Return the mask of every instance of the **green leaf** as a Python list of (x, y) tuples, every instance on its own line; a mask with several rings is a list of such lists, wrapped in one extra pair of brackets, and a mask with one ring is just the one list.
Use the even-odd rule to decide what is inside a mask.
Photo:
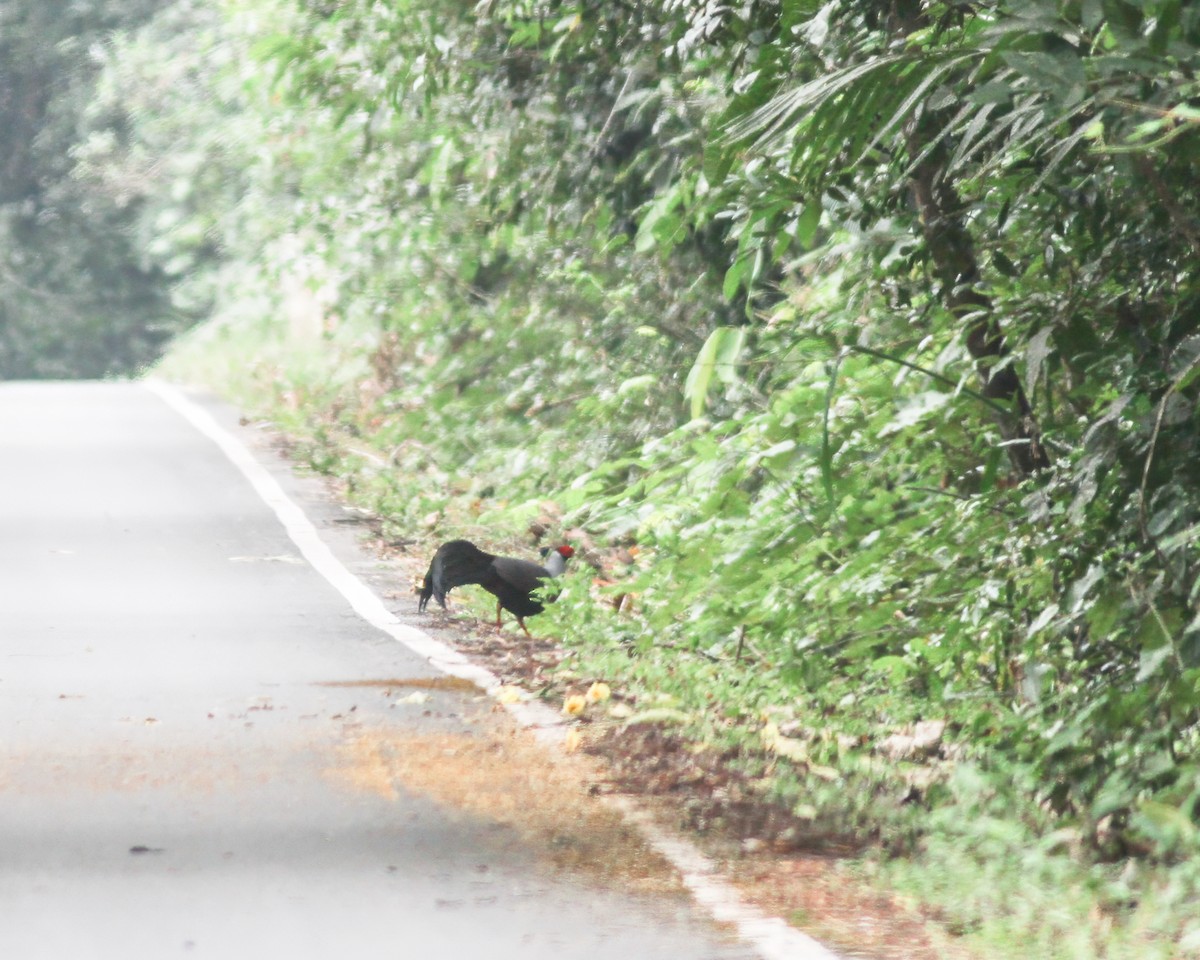
[(703, 414), (706, 405), (708, 393), (714, 377), (728, 385), (736, 380), (736, 363), (744, 347), (747, 327), (717, 327), (708, 337), (698, 354), (685, 382), (684, 396), (690, 403), (691, 415), (694, 420)]
[(1042, 376), (1046, 361), (1053, 351), (1053, 345), (1051, 339), (1053, 332), (1053, 327), (1046, 327), (1031, 337), (1025, 348), (1026, 371), (1025, 380), (1025, 389), (1028, 396), (1032, 398), (1035, 394), (1035, 389)]
[(706, 404), (708, 391), (714, 372), (718, 340), (723, 334), (724, 328), (718, 328), (709, 335), (697, 356), (685, 382), (684, 397), (690, 401), (691, 416), (694, 420), (703, 413)]
[(1165, 848), (1172, 849), (1185, 844), (1189, 845), (1194, 842), (1197, 836), (1197, 827), (1187, 812), (1174, 805), (1154, 800), (1143, 800), (1138, 805), (1131, 818), (1131, 825)]
[(923, 391), (901, 400), (897, 405), (898, 409), (893, 419), (880, 430), (878, 436), (882, 438), (909, 428), (938, 412), (954, 398), (951, 393), (939, 391)]
[(808, 202), (796, 222), (796, 239), (804, 248), (812, 248), (821, 221), (822, 205), (819, 197)]
[(745, 326), (718, 328), (724, 332), (719, 339), (715, 361), (715, 372), (718, 378), (727, 385), (731, 385), (737, 381), (737, 364), (745, 346), (747, 333), (749, 328)]
[(1179, 26), (1180, 18), (1181, 0), (1163, 0), (1158, 6), (1155, 25), (1150, 38), (1150, 50), (1156, 56), (1163, 56), (1167, 51), (1172, 34)]
[(1169, 643), (1155, 649), (1142, 652), (1139, 661), (1139, 668), (1135, 677), (1135, 682), (1142, 683), (1159, 673), (1165, 663), (1169, 661), (1175, 651)]
[(1163, 539), (1158, 547), (1165, 552), (1170, 553), (1183, 546), (1189, 545), (1200, 538), (1200, 523), (1196, 523)]
[(742, 285), (743, 277), (750, 266), (752, 258), (748, 256), (742, 256), (735, 259), (726, 272), (722, 287), (722, 293), (726, 300), (733, 300)]
[(704, 176), (710, 186), (715, 187), (721, 185), (728, 175), (734, 164), (737, 154), (735, 150), (727, 147), (719, 140), (714, 139), (705, 146), (703, 170)]
[(906, 681), (911, 671), (911, 665), (904, 657), (893, 655), (888, 655), (874, 659), (871, 663), (871, 670), (886, 675), (892, 684), (900, 684)]
[(1007, 277), (1012, 278), (1019, 275), (1019, 270), (1009, 257), (1001, 251), (997, 251), (993, 254), (992, 263), (1001, 274)]
[(642, 254), (655, 248), (667, 237), (674, 234), (680, 225), (680, 220), (674, 213), (684, 200), (684, 184), (675, 184), (652, 202), (639, 225), (635, 241), (635, 250)]
[(1171, 386), (1171, 391), (1182, 391), (1192, 384), (1200, 374), (1200, 336), (1193, 335), (1184, 339), (1173, 352), (1170, 358), (1170, 369), (1174, 379)]
[(781, 22), (786, 29), (804, 22), (816, 14), (823, 7), (824, 0), (782, 0), (781, 5), (782, 9)]
[(1072, 96), (1086, 85), (1086, 76), (1081, 58), (1073, 53), (1053, 54), (1038, 52), (1006, 52), (1002, 55), (1005, 62), (1043, 91), (1062, 101), (1072, 102)]
[(1041, 612), (1029, 626), (1026, 634), (1027, 638), (1031, 639), (1052, 623), (1058, 617), (1059, 611), (1059, 605), (1056, 603), (1052, 603), (1045, 607)]

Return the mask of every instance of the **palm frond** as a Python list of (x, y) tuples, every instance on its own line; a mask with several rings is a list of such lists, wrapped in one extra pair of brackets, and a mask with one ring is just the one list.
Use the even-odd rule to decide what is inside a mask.
[[(881, 56), (828, 73), (781, 93), (748, 114), (729, 123), (722, 132), (726, 145), (787, 157), (791, 177), (804, 189), (818, 190), (842, 172), (864, 162), (926, 107), (935, 91), (946, 88), (962, 91), (961, 104), (933, 135), (925, 137), (916, 156), (903, 151), (905, 177), (910, 174), (937, 149), (949, 150), (948, 172), (979, 176), (1001, 169), (1016, 158), (1045, 154), (1051, 169), (1058, 166), (1083, 139), (1078, 119), (1096, 106), (1091, 97), (1058, 111), (1037, 93), (1022, 92), (1015, 73), (982, 50), (957, 48), (941, 52), (913, 51)], [(1009, 85), (1014, 93), (1010, 101), (972, 100), (968, 94), (985, 82)]]
[(826, 74), (780, 94), (747, 115), (729, 124), (723, 133), (727, 143), (769, 152), (791, 147), (793, 173), (803, 184), (816, 185), (838, 169), (860, 162), (923, 105), (933, 88), (974, 55), (956, 51), (938, 55), (907, 53), (885, 55)]

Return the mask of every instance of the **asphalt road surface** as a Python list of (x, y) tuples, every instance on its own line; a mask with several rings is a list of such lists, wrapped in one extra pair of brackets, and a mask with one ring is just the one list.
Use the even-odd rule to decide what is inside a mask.
[[(278, 958), (620, 958), (624, 960), (747, 960), (755, 954), (704, 919), (683, 896), (604, 879), (564, 864), (511, 820), (488, 815), (504, 798), (468, 796), (456, 804), (428, 785), (472, 755), (429, 745), (486, 738), (495, 706), (471, 689), (440, 688), (427, 662), (368, 623), (301, 557), (276, 516), (217, 446), (147, 387), (133, 383), (0, 384), (0, 956), (7, 958)], [(334, 506), (309, 498), (318, 528), (363, 570), (373, 562), (356, 549)], [(410, 787), (396, 773), (423, 758), (421, 783)], [(304, 484), (271, 465), (284, 484)]]

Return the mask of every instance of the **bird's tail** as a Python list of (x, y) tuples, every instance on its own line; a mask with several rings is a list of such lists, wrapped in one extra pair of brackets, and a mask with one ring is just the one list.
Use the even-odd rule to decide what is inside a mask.
[(431, 598), (437, 601), (442, 608), (446, 607), (445, 596), (454, 587), (480, 582), (494, 557), (468, 541), (459, 539), (447, 542), (441, 545), (433, 556), (421, 588), (418, 611), (424, 611)]

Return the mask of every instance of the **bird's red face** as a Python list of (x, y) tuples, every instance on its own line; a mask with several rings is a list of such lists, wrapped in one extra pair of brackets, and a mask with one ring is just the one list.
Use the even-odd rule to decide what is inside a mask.
[(574, 554), (574, 549), (568, 545), (563, 545), (556, 548), (556, 552), (560, 554), (565, 559), (570, 559)]

